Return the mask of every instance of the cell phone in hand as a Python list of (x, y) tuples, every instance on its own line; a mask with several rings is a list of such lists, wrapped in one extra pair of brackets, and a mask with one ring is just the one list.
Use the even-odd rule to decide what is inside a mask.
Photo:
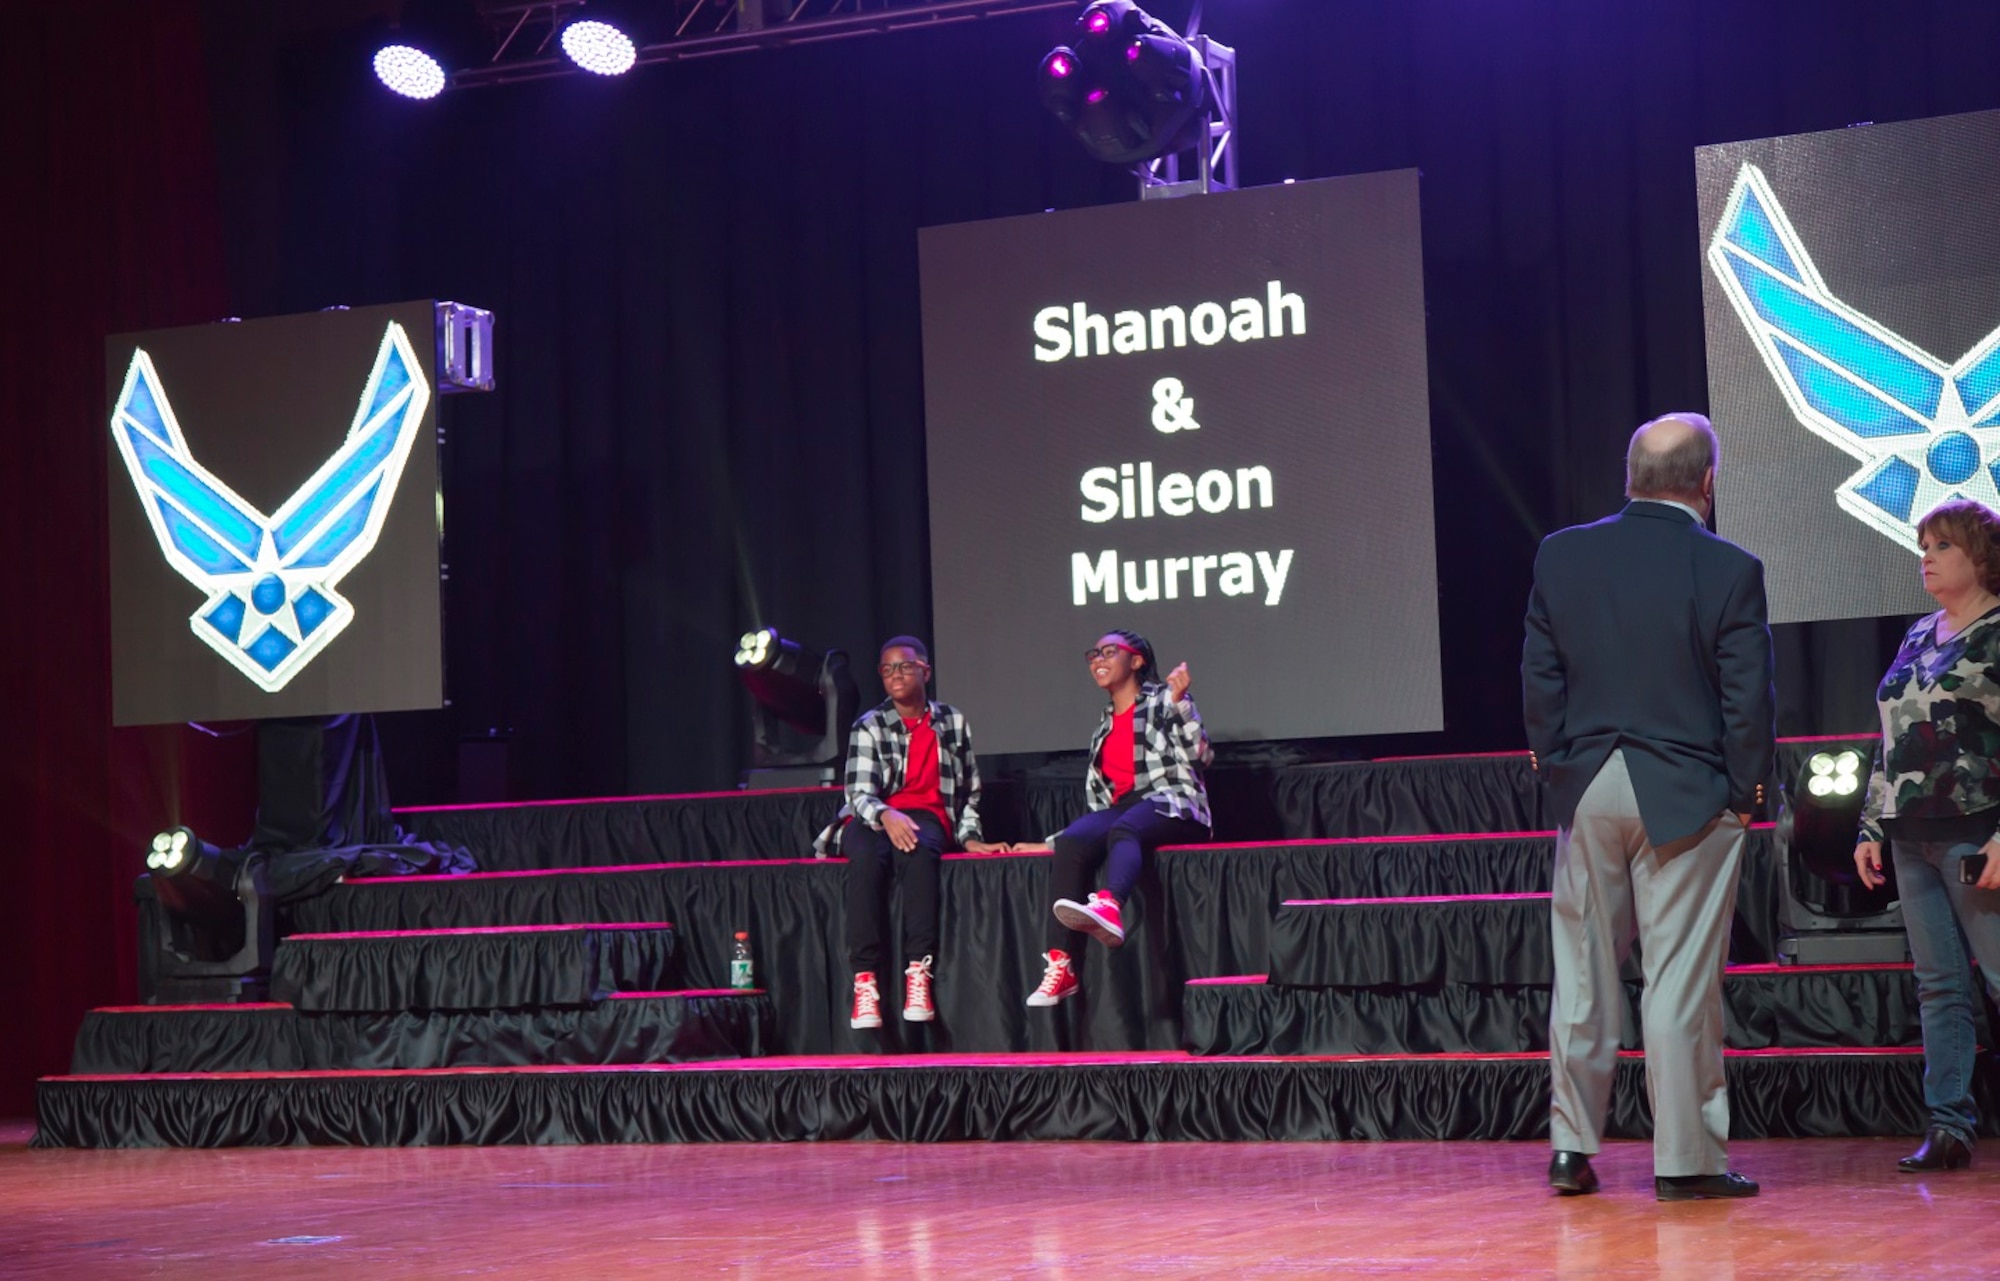
[(1961, 859), (1959, 865), (1959, 879), (1961, 884), (1970, 885), (1976, 883), (1985, 872), (1988, 864), (1988, 855), (1982, 853), (1967, 856)]

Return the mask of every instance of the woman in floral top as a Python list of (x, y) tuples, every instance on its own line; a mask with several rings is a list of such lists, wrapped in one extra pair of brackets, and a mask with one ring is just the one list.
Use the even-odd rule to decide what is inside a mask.
[[(1969, 1167), (1978, 1115), (1970, 1093), (1975, 1046), (1968, 944), (1989, 990), (2000, 996), (2000, 856), (2000, 722), (2000, 516), (1977, 502), (1956, 499), (1931, 511), (1918, 525), (1923, 585), (1943, 608), (1912, 625), (1877, 691), (1883, 738), (1876, 751), (1854, 862), (1863, 883), (1882, 885), (1882, 841), (1889, 840), (1918, 989), (1925, 1062), (1924, 1093), (1930, 1119), (1923, 1145), (1898, 1165), (1906, 1173)], [(1961, 862), (1973, 855), (1987, 855), (1985, 869), (1972, 884), (1961, 880)]]

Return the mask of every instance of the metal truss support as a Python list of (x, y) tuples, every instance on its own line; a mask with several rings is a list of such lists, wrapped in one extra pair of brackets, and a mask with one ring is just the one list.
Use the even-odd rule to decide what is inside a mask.
[[(1192, 147), (1156, 159), (1137, 169), (1140, 199), (1160, 199), (1238, 189), (1236, 140), (1238, 71), (1236, 50), (1204, 35), (1194, 35), (1187, 40), (1209, 79), (1207, 122)], [(1182, 159), (1191, 152), (1195, 177), (1182, 179)]]
[[(781, 47), (1027, 13), (1076, 9), (1077, 0), (661, 0), (677, 17), (671, 34), (638, 47), (635, 66), (658, 65), (762, 48)], [(449, 79), (452, 89), (486, 87), (581, 73), (560, 53), (555, 38), (563, 23), (582, 12), (582, 0), (537, 0), (531, 3), (503, 3), (481, 5), (496, 49), (486, 64), (457, 70)]]

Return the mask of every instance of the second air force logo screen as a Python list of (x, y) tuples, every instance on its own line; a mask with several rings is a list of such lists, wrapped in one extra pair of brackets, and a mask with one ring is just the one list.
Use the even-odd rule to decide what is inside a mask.
[(1717, 528), (1764, 560), (1773, 623), (1927, 612), (1934, 607), (1918, 580), (1915, 525), (1928, 510), (1951, 498), (1969, 498), (2000, 508), (2000, 219), (2000, 111), (1712, 146), (1697, 151), (1710, 408), (1724, 447), (1717, 480)]
[(435, 316), (432, 302), (420, 302), (115, 336), (107, 343), (107, 375), (111, 385), (109, 505), (112, 577), (114, 721), (133, 724), (435, 707), (442, 704), (438, 472), (435, 425)]

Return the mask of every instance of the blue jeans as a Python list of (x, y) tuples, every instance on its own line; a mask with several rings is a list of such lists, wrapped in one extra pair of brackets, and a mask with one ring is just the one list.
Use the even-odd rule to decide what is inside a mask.
[(1931, 1125), (1945, 1130), (1971, 1145), (1979, 1116), (1971, 1092), (1975, 1055), (1972, 975), (1967, 956), (1968, 945), (1989, 990), (2000, 996), (2000, 892), (1977, 889), (1959, 882), (1959, 861), (1979, 850), (1972, 841), (1929, 842), (1895, 839), (1890, 844), (1918, 991), (1925, 1063), (1924, 1092)]

